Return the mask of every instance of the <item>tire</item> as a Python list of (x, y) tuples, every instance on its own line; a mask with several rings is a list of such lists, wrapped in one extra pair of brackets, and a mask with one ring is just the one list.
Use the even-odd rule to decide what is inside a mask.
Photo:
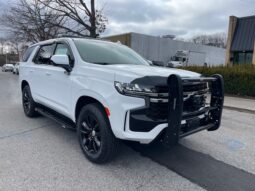
[(97, 104), (88, 104), (82, 108), (78, 118), (77, 125), (77, 133), (80, 146), (83, 152), (87, 159), (94, 163), (102, 164), (108, 162), (113, 159), (113, 158), (117, 152), (119, 141), (115, 137), (112, 132), (109, 121), (104, 110), (101, 105)]
[(38, 116), (38, 114), (35, 110), (36, 106), (36, 104), (33, 99), (31, 94), (30, 87), (27, 85), (23, 88), (22, 93), (22, 99), (23, 109), (26, 116), (32, 118)]

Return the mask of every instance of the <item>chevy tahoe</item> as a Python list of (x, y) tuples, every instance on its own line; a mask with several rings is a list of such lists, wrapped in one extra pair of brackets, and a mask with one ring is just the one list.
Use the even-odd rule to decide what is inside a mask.
[(116, 152), (120, 140), (127, 140), (147, 144), (157, 141), (169, 146), (177, 144), (180, 139), (194, 133), (204, 130), (212, 131), (218, 129), (220, 125), (224, 98), (223, 85), (223, 78), (218, 74), (208, 77), (204, 77), (197, 73), (179, 69), (159, 67), (150, 65), (147, 60), (131, 49), (124, 45), (95, 39), (77, 38), (57, 38), (32, 45), (26, 51), (20, 64), (20, 85), (22, 92), (22, 102), (25, 115), (29, 117), (34, 117), (40, 114), (51, 118), (61, 123), (63, 127), (76, 129), (80, 146), (86, 157), (91, 161), (97, 163), (104, 163), (111, 160)]

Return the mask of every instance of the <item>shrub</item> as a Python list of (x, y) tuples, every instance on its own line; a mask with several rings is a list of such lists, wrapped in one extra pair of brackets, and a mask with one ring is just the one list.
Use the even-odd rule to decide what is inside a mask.
[(205, 76), (210, 76), (213, 74), (220, 74), (222, 75), (224, 79), (225, 89), (225, 93), (229, 94), (247, 96), (254, 96), (255, 98), (255, 66), (253, 65), (236, 65), (238, 66), (229, 67), (231, 66), (226, 67), (222, 66), (214, 67), (200, 67), (194, 66), (184, 67), (183, 69), (192, 71), (200, 73), (204, 75)]

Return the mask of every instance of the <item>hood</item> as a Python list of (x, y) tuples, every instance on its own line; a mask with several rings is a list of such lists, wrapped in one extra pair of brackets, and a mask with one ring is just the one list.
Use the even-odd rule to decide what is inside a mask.
[(180, 76), (181, 77), (188, 77), (186, 78), (193, 77), (191, 78), (199, 77), (200, 75), (200, 74), (193, 72), (190, 71), (173, 68), (169, 68), (153, 66), (137, 65), (108, 65), (107, 68), (112, 69), (118, 74), (123, 73), (122, 75), (134, 75), (138, 77), (149, 76), (156, 76), (167, 77), (172, 74), (176, 74)]

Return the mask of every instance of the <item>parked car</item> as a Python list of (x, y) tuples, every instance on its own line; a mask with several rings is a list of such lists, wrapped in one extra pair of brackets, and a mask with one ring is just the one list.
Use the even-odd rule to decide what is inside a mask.
[[(190, 71), (152, 66), (143, 58), (133, 50), (121, 44), (98, 40), (75, 38), (59, 38), (38, 43), (29, 47), (20, 63), (20, 83), (24, 113), (30, 118), (40, 114), (44, 115), (61, 123), (63, 127), (76, 129), (80, 147), (87, 158), (91, 161), (97, 163), (103, 163), (109, 161), (116, 154), (118, 145), (120, 140), (126, 140), (139, 142), (143, 144), (147, 144), (158, 141), (168, 146), (177, 144), (179, 139), (202, 130), (214, 131), (220, 127), (224, 96), (222, 76), (218, 75), (206, 78), (197, 73)], [(211, 94), (209, 104), (206, 100), (208, 94)]]
[(19, 72), (19, 63), (17, 63), (14, 65), (13, 74), (17, 74), (18, 76)]
[(2, 71), (5, 72), (12, 72), (14, 68), (14, 65), (12, 64), (4, 64), (2, 67)]

